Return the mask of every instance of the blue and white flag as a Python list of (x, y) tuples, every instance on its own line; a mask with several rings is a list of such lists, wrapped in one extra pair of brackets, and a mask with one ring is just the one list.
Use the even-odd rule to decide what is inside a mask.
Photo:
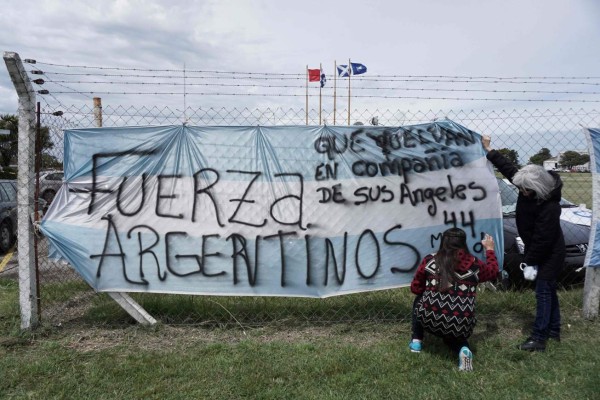
[(347, 77), (350, 75), (350, 71), (348, 67), (348, 65), (337, 65), (337, 70), (339, 78), (340, 77)]
[(422, 257), (438, 250), (442, 231), (454, 226), (466, 230), (471, 253), (483, 259), (482, 238), (485, 232), (495, 237), (498, 257), (502, 264), (502, 216), (498, 185), (482, 147), (480, 135), (448, 120), (405, 127), (355, 126), (156, 126), (65, 130), (64, 165), (65, 180), (40, 226), (45, 236), (58, 253), (72, 265), (95, 290), (110, 292), (140, 292), (218, 295), (323, 297), (408, 286)]
[(321, 69), (320, 80), (320, 87), (322, 88), (324, 87), (326, 82), (326, 78), (325, 74)]
[(592, 204), (592, 211), (591, 232), (584, 266), (591, 267), (600, 268), (600, 182), (600, 129), (595, 129), (589, 128), (584, 130), (588, 141), (588, 146), (590, 150), (590, 169), (592, 176), (592, 189), (593, 193)]
[(351, 62), (350, 67), (347, 65), (338, 65), (337, 68), (337, 72), (339, 77), (347, 77), (351, 75), (358, 75), (363, 74), (367, 71), (367, 67), (364, 65), (360, 63), (352, 63)]
[(367, 72), (367, 68), (365, 65), (358, 63), (351, 63), (352, 76), (353, 75), (358, 75)]

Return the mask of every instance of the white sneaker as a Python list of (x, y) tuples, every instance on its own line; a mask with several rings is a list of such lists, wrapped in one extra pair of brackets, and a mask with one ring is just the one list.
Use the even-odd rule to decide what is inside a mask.
[(473, 355), (469, 348), (465, 346), (464, 346), (460, 349), (459, 354), (459, 370), (464, 371), (472, 371), (473, 369), (472, 361), (473, 359)]

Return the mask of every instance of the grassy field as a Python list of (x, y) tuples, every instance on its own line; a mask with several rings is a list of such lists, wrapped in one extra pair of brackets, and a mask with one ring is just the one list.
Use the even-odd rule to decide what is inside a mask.
[[(303, 325), (285, 322), (270, 326), (252, 327), (241, 324), (216, 327), (162, 324), (149, 328), (136, 325), (126, 317), (107, 320), (99, 306), (93, 306), (79, 316), (60, 326), (43, 326), (33, 332), (19, 332), (18, 287), (14, 280), (0, 279), (0, 398), (5, 399), (372, 399), (383, 398), (442, 399), (597, 399), (600, 392), (600, 322), (581, 318), (582, 289), (560, 291), (563, 320), (563, 341), (549, 343), (546, 353), (528, 353), (514, 348), (528, 333), (532, 322), (535, 300), (532, 291), (512, 292), (481, 291), (478, 295), (479, 321), (471, 342), (475, 355), (473, 373), (457, 371), (457, 361), (438, 339), (427, 336), (421, 354), (410, 353), (407, 348), (411, 325), (406, 317), (395, 323), (371, 323), (367, 322)], [(413, 298), (408, 288), (394, 290), (394, 301), (401, 310), (409, 310)], [(349, 308), (358, 300), (357, 296), (343, 296), (336, 301), (350, 301)], [(265, 307), (277, 307), (277, 298), (265, 303)]]
[[(581, 204), (585, 204), (587, 208), (592, 208), (592, 177), (590, 173), (559, 173), (563, 182), (562, 196), (566, 199), (577, 205)], [(503, 178), (503, 177), (500, 173), (496, 172), (496, 176)]]
[(592, 208), (592, 178), (590, 173), (560, 173), (563, 183), (563, 189), (562, 193), (563, 197), (577, 205), (582, 204), (586, 204), (587, 208)]

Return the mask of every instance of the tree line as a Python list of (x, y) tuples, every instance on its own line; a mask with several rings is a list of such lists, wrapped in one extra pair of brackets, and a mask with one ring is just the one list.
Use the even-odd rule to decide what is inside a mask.
[[(0, 130), (5, 130), (10, 132), (7, 134), (0, 135), (0, 166), (4, 169), (16, 164), (18, 159), (18, 133), (19, 119), (18, 115), (6, 114), (0, 116)], [(41, 165), (43, 169), (53, 169), (57, 168), (62, 169), (62, 162), (48, 152), (54, 148), (54, 144), (50, 136), (50, 132), (48, 127), (42, 126), (39, 132), (39, 138), (41, 157)]]
[[(558, 162), (558, 167), (564, 169), (570, 169), (576, 166), (585, 164), (591, 160), (589, 154), (582, 154), (576, 151), (568, 150), (570, 151), (561, 152)], [(535, 154), (529, 158), (529, 164), (543, 165), (544, 161), (553, 158), (552, 154), (548, 148), (542, 148)], [(511, 161), (517, 165), (520, 165), (518, 152), (516, 150), (505, 148), (497, 150)]]

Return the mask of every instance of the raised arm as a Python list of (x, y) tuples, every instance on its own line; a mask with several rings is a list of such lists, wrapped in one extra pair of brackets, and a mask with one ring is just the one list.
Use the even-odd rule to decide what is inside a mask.
[(512, 182), (512, 178), (518, 170), (518, 167), (505, 157), (498, 151), (493, 149), (491, 145), (491, 137), (487, 135), (482, 135), (482, 146), (486, 152), (486, 156), (489, 161), (497, 168), (499, 172)]
[(497, 278), (499, 270), (498, 262), (495, 254), (494, 247), (494, 238), (487, 233), (482, 241), (482, 244), (486, 252), (486, 263), (481, 263), (479, 273), (479, 282), (484, 282), (493, 280)]

